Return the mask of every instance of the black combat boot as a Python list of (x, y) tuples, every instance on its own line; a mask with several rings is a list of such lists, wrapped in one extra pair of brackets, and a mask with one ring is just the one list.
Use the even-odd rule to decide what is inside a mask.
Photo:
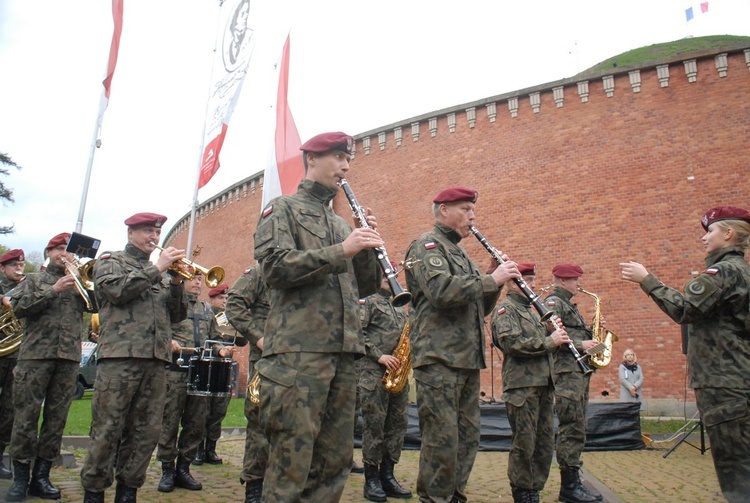
[(258, 480), (253, 480), (246, 483), (245, 492), (245, 498), (244, 503), (260, 503), (261, 501), (263, 481), (262, 479)]
[(190, 462), (180, 456), (177, 461), (175, 480), (175, 486), (194, 491), (202, 490), (202, 484), (194, 479), (189, 470)]
[(104, 492), (97, 492), (85, 490), (84, 499), (83, 503), (105, 503), (104, 496)]
[(175, 464), (172, 460), (168, 462), (162, 462), (162, 476), (157, 489), (160, 492), (173, 492), (175, 485)]
[(222, 459), (217, 454), (215, 450), (216, 446), (216, 442), (209, 439), (206, 439), (204, 455), (204, 462), (211, 464), (222, 464)]
[(12, 459), (13, 478), (13, 482), (5, 497), (6, 501), (21, 501), (26, 498), (30, 477), (30, 465), (26, 463), (22, 463)]
[(137, 488), (125, 486), (121, 484), (117, 484), (116, 488), (115, 497), (114, 503), (137, 503)]
[(5, 447), (3, 444), (0, 448), (0, 479), (5, 479), (9, 480), (13, 478), (12, 473), (10, 469), (4, 465), (3, 458)]
[(41, 458), (37, 458), (34, 464), (31, 480), (28, 489), (28, 495), (35, 496), (44, 499), (60, 499), (61, 495), (60, 491), (52, 485), (49, 476), (52, 462)]
[(364, 473), (364, 467), (360, 465), (359, 465), (353, 460), (352, 462), (351, 473), (360, 474)]
[(602, 501), (589, 491), (587, 487), (582, 484), (579, 475), (578, 468), (574, 467), (561, 467), (561, 486), (559, 496), (559, 500), (566, 503), (593, 503)]
[(532, 503), (531, 495), (534, 491), (512, 487), (512, 495), (514, 503)]
[(387, 500), (386, 493), (384, 492), (380, 478), (379, 469), (377, 465), (365, 463), (364, 466), (365, 484), (363, 490), (363, 495), (367, 500), (377, 502), (386, 502)]
[(204, 460), (204, 453), (205, 441), (202, 441), (199, 445), (194, 459), (192, 463), (194, 465), (198, 466), (203, 464)]
[(382, 460), (379, 471), (381, 484), (385, 494), (389, 497), (404, 499), (412, 498), (412, 492), (401, 486), (397, 479), (395, 479), (393, 471), (395, 464), (390, 458), (387, 457)]
[(529, 503), (540, 503), (540, 493), (541, 492), (532, 490), (530, 493), (529, 499)]

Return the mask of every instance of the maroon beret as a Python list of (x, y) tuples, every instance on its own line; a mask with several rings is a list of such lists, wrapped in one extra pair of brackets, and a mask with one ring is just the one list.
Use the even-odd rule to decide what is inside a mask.
[(70, 233), (61, 233), (51, 238), (44, 251), (56, 247), (60, 245), (67, 245), (71, 235)]
[(475, 203), (478, 197), (478, 192), (464, 187), (454, 187), (443, 190), (432, 201), (437, 204), (443, 203), (447, 203), (465, 201)]
[(216, 287), (215, 287), (209, 291), (209, 297), (216, 297), (216, 296), (228, 293), (230, 287), (226, 284), (222, 284)]
[(554, 277), (563, 278), (577, 278), (583, 275), (583, 271), (581, 267), (575, 264), (569, 263), (562, 263), (553, 267), (552, 272)]
[(300, 150), (308, 152), (318, 153), (322, 153), (334, 150), (339, 150), (352, 156), (353, 150), (354, 138), (342, 132), (330, 132), (317, 135), (310, 139), (301, 146)]
[(22, 249), (14, 249), (7, 252), (0, 257), (0, 265), (3, 265), (8, 262), (14, 261), (25, 261), (24, 253)]
[(535, 264), (533, 263), (517, 263), (518, 269), (521, 275), (525, 275), (534, 276), (535, 274)]
[(702, 217), (701, 222), (704, 229), (707, 230), (712, 223), (723, 220), (741, 220), (750, 223), (750, 212), (740, 208), (729, 206), (721, 206), (710, 209)]
[(147, 226), (151, 226), (159, 228), (167, 221), (167, 217), (165, 216), (153, 213), (138, 213), (133, 215), (124, 221), (125, 225), (130, 227)]

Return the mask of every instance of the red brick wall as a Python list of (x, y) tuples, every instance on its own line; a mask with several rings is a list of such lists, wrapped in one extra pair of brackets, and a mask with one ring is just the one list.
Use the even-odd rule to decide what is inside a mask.
[[(576, 262), (584, 268), (582, 287), (599, 295), (608, 328), (619, 336), (611, 366), (596, 373), (591, 384), (591, 399), (600, 398), (605, 390), (614, 401), (620, 397), (616, 369), (627, 346), (634, 349), (645, 372), (644, 397), (654, 403), (694, 402), (693, 392), (686, 390), (686, 358), (681, 352), (680, 327), (668, 319), (636, 286), (619, 280), (619, 261), (638, 260), (668, 285), (681, 289), (695, 273), (703, 270), (700, 215), (717, 204), (750, 207), (750, 143), (750, 72), (742, 51), (729, 54), (727, 77), (718, 77), (713, 55), (698, 60), (697, 82), (688, 83), (682, 61), (671, 61), (669, 87), (660, 87), (655, 67), (640, 68), (641, 89), (634, 94), (626, 69), (615, 75), (613, 97), (605, 96), (601, 75), (589, 78), (589, 102), (582, 103), (573, 79), (518, 92), (518, 117), (512, 118), (507, 108), (509, 94), (407, 120), (358, 136), (349, 179), (359, 201), (374, 210), (391, 259), (400, 261), (411, 240), (432, 226), (431, 200), (442, 188), (460, 184), (479, 190), (476, 225), (494, 245), (515, 260), (537, 262), (537, 290), (551, 282), (551, 267), (559, 262)], [(231, 283), (252, 260), (252, 238), (261, 204), (260, 189), (197, 221), (194, 243), (205, 246), (198, 263), (224, 265)], [(489, 368), (482, 375), (483, 392), (499, 399), (501, 392), (499, 352), (494, 354), (494, 373)], [(490, 258), (472, 237), (463, 242), (471, 257), (483, 268)], [(593, 314), (593, 300), (580, 294), (575, 298), (586, 318)], [(564, 105), (556, 107), (551, 88), (564, 85)], [(351, 219), (342, 193), (335, 200), (335, 211)], [(531, 111), (529, 92), (541, 92), (540, 113)], [(490, 122), (485, 104), (496, 102), (497, 120)], [(476, 124), (470, 128), (465, 109), (476, 106)], [(427, 119), (438, 116), (436, 136), (431, 136)], [(421, 122), (418, 141), (413, 141), (411, 122)], [(397, 147), (393, 128), (402, 127), (402, 143)], [(455, 112), (455, 133), (449, 130), (448, 113)], [(187, 230), (177, 234), (175, 243), (185, 245)], [(387, 132), (383, 151), (379, 147), (378, 132)], [(364, 137), (370, 140), (370, 152), (365, 154)]]

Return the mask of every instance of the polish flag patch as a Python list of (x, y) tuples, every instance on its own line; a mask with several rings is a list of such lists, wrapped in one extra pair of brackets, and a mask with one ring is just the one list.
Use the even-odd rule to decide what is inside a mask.
[(546, 303), (546, 305), (551, 306), (555, 306), (556, 304), (554, 300), (548, 300)]
[(497, 310), (497, 314), (500, 315), (504, 314), (506, 312), (506, 308), (505, 307), (501, 307)]
[(264, 210), (262, 215), (264, 218), (272, 214), (273, 210), (273, 205), (270, 205)]
[(424, 244), (425, 249), (430, 250), (435, 248), (436, 246), (435, 242), (428, 242)]
[(107, 259), (111, 257), (111, 253), (107, 252), (101, 254), (99, 258), (100, 259)]
[(252, 267), (248, 267), (244, 272), (243, 274), (249, 274), (252, 270), (253, 268)]
[(710, 268), (704, 271), (707, 274), (715, 275), (720, 271), (716, 268)]
[(364, 305), (366, 304), (366, 300), (364, 299), (359, 299), (359, 303), (360, 305)]

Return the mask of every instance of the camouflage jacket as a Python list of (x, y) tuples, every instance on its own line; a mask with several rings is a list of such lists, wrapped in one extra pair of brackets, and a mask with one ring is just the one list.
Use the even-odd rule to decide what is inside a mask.
[(376, 292), (380, 282), (381, 273), (373, 250), (364, 250), (351, 258), (345, 256), (342, 243), (351, 232), (351, 227), (329, 207), (329, 203), (337, 192), (309, 180), (302, 180), (296, 194), (275, 199), (262, 212), (255, 237), (255, 258), (261, 265), (261, 273), (269, 288), (269, 316), (266, 324), (263, 355), (291, 352), (349, 353), (364, 354), (364, 346), (360, 336), (361, 328), (357, 307), (359, 299)]
[(59, 359), (81, 362), (81, 342), (84, 329), (83, 315), (85, 304), (82, 297), (74, 287), (57, 294), (53, 289), (54, 284), (65, 274), (65, 269), (50, 264), (44, 271), (31, 273), (20, 284), (20, 289), (11, 301), (15, 315), (18, 319), (25, 318), (24, 333), (18, 355), (18, 360)]
[(3, 275), (0, 280), (0, 297), (6, 294), (21, 283), (21, 282), (12, 281)]
[(743, 250), (737, 246), (711, 252), (705, 259), (706, 270), (686, 284), (684, 294), (663, 284), (654, 276), (649, 273), (640, 286), (661, 309), (675, 322), (690, 325), (688, 344), (689, 385), (693, 388), (713, 387), (750, 390), (750, 288), (750, 267), (744, 257)]
[[(177, 342), (180, 346), (187, 348), (197, 348), (202, 349), (206, 340), (221, 340), (221, 333), (219, 332), (217, 324), (210, 306), (205, 302), (197, 300), (197, 296), (191, 294), (187, 294), (188, 302), (187, 317), (181, 321), (171, 325), (172, 339)], [(194, 354), (189, 352), (183, 352), (183, 359), (187, 361)], [(172, 353), (173, 364), (179, 356), (179, 353)], [(195, 333), (196, 324), (197, 322), (198, 334)]]
[(553, 354), (557, 348), (551, 337), (547, 336), (546, 326), (525, 295), (515, 292), (510, 292), (494, 311), (491, 323), (493, 343), (503, 351), (502, 380), (503, 391), (519, 388), (550, 385), (553, 377)]
[(486, 367), (484, 350), (485, 344), (484, 319), (492, 310), (501, 292), (491, 276), (482, 274), (464, 251), (458, 244), (461, 239), (460, 235), (449, 227), (436, 223), (433, 230), (422, 235), (409, 246), (406, 255), (410, 260), (419, 260), (413, 268), (406, 270), (407, 288), (413, 294), (412, 307), (409, 313), (413, 363), (414, 368), (440, 362), (450, 367), (466, 369), (481, 369)]
[(99, 307), (100, 324), (98, 358), (154, 358), (171, 362), (171, 324), (185, 319), (187, 312), (187, 300), (183, 285), (172, 285), (149, 260), (149, 255), (129, 244), (124, 251), (102, 253), (94, 267), (95, 291)]
[(261, 358), (261, 351), (256, 344), (264, 336), (264, 330), (269, 311), (268, 289), (260, 274), (260, 267), (256, 265), (245, 270), (242, 276), (238, 279), (230, 290), (226, 308), (226, 314), (230, 323), (239, 333), (241, 337), (250, 342), (250, 350), (249, 359), (254, 362)]
[[(569, 291), (556, 286), (553, 291), (545, 300), (545, 304), (555, 315), (559, 317), (566, 331), (579, 353), (583, 354), (582, 341), (592, 339), (592, 331), (587, 327), (584, 319), (578, 310), (577, 305), (571, 301), (573, 296)], [(558, 348), (554, 357), (554, 370), (556, 374), (581, 371), (572, 352), (567, 344)]]
[(383, 355), (392, 355), (397, 347), (408, 316), (405, 307), (396, 307), (392, 305), (390, 291), (381, 291), (360, 301), (361, 307), (361, 316), (365, 346), (367, 358), (362, 360), (361, 367), (376, 370), (385, 370), (385, 367), (376, 361)]

